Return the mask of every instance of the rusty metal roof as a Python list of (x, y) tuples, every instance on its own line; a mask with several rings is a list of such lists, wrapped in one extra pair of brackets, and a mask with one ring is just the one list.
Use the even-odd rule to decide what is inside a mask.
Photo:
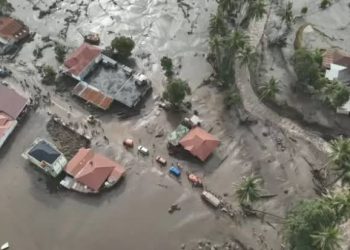
[(104, 110), (107, 110), (111, 105), (114, 99), (110, 97), (105, 94), (99, 90), (89, 85), (84, 82), (79, 82), (75, 87), (72, 92), (75, 95), (100, 108)]

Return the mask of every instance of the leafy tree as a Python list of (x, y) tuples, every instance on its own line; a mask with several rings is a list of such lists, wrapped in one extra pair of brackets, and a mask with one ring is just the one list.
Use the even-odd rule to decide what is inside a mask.
[(276, 94), (280, 92), (279, 83), (273, 76), (268, 82), (265, 82), (259, 87), (260, 97), (262, 100), (266, 98), (271, 100), (275, 99)]
[(289, 29), (294, 21), (294, 18), (292, 8), (293, 8), (293, 4), (292, 2), (288, 2), (286, 8), (281, 10), (279, 14), (279, 15), (281, 18), (282, 24), (284, 21)]
[(118, 54), (123, 58), (128, 58), (131, 54), (132, 50), (134, 49), (135, 45), (134, 41), (129, 37), (121, 36), (114, 38), (111, 43), (111, 47), (116, 50), (117, 50)]
[(232, 106), (237, 104), (241, 102), (241, 98), (239, 94), (236, 89), (232, 89), (226, 93), (224, 100), (224, 104), (227, 109), (230, 109)]
[(323, 54), (321, 50), (319, 49), (315, 49), (317, 50), (314, 50), (312, 54), (315, 62), (318, 63), (318, 64), (321, 69), (322, 65), (323, 59)]
[(222, 72), (221, 73), (222, 67), (222, 55), (223, 40), (221, 36), (216, 35), (209, 40), (210, 49), (213, 56), (214, 54), (214, 59), (213, 66), (217, 72), (217, 73), (219, 76), (219, 78), (221, 78)]
[(63, 63), (63, 62), (65, 58), (65, 56), (67, 52), (66, 47), (64, 45), (57, 43), (54, 49), (56, 55), (56, 59), (58, 62)]
[(223, 15), (222, 11), (219, 9), (218, 8), (216, 15), (211, 15), (209, 22), (209, 31), (210, 37), (214, 37), (216, 35), (225, 36), (227, 32), (227, 29), (225, 21)]
[(328, 227), (330, 228), (325, 228), (315, 234), (311, 235), (311, 237), (313, 240), (313, 245), (319, 250), (336, 250), (341, 249), (340, 243), (341, 239), (341, 232), (339, 228), (335, 227)]
[(12, 11), (14, 10), (14, 9), (11, 4), (12, 3), (10, 3), (6, 0), (0, 0), (0, 14), (7, 14)]
[(42, 79), (42, 83), (48, 85), (54, 84), (56, 80), (56, 76), (57, 74), (53, 68), (54, 67), (52, 67), (48, 65), (44, 65), (42, 69), (43, 78)]
[(237, 195), (241, 204), (246, 205), (244, 204), (249, 204), (259, 199), (261, 195), (261, 187), (260, 187), (262, 180), (261, 178), (253, 175), (246, 177), (244, 177), (242, 182), (240, 183), (236, 192)]
[(323, 9), (325, 9), (329, 7), (330, 5), (331, 7), (332, 2), (331, 4), (331, 0), (322, 0), (320, 4), (320, 8)]
[(191, 91), (187, 82), (183, 80), (179, 79), (173, 79), (167, 84), (166, 89), (163, 93), (163, 98), (171, 103), (176, 108), (180, 106), (180, 105), (183, 101), (186, 95), (190, 94), (192, 92)]
[(335, 212), (329, 205), (329, 204), (320, 199), (305, 201), (300, 203), (288, 213), (286, 221), (286, 230), (285, 235), (286, 240), (289, 245), (289, 249), (294, 250), (314, 250), (314, 241), (312, 236), (318, 232), (323, 228), (335, 225), (337, 217)]
[(325, 80), (325, 78), (320, 82), (324, 82), (326, 83), (321, 90), (321, 97), (324, 102), (328, 104), (334, 108), (340, 107), (346, 103), (349, 99), (349, 90), (342, 84), (336, 81)]
[(299, 81), (303, 84), (307, 86), (311, 86), (315, 88), (319, 90), (320, 86), (318, 86), (320, 78), (320, 69), (318, 64), (315, 60), (314, 55), (309, 51), (303, 48), (296, 50), (296, 51), (293, 57), (293, 63), (294, 69)]
[(161, 65), (164, 72), (165, 70), (165, 75), (169, 78), (173, 76), (173, 64), (171, 58), (165, 56), (161, 58)]
[(237, 6), (237, 2), (234, 0), (218, 0), (219, 5), (218, 9), (219, 8), (224, 11), (228, 14), (230, 14)]
[(308, 7), (304, 6), (301, 10), (301, 14), (306, 14), (308, 11)]

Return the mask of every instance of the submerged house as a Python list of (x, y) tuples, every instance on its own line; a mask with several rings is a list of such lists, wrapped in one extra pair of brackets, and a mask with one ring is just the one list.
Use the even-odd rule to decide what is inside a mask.
[(215, 137), (199, 127), (194, 127), (196, 128), (191, 129), (189, 133), (180, 140), (180, 145), (186, 150), (194, 156), (203, 161), (207, 160), (207, 159), (215, 150), (219, 145), (220, 141), (215, 138)]
[(53, 177), (57, 177), (62, 171), (67, 163), (67, 159), (65, 157), (54, 145), (43, 139), (37, 138), (30, 147), (30, 148), (25, 151), (22, 155), (24, 159), (28, 160), (40, 169)]
[[(324, 55), (323, 58), (322, 66), (325, 70), (325, 77), (330, 80), (336, 80), (349, 87), (350, 87), (350, 54), (348, 53), (337, 50), (327, 50)], [(343, 114), (350, 114), (350, 100), (341, 107), (337, 108), (337, 112)]]
[(16, 48), (17, 44), (22, 41), (29, 36), (29, 28), (20, 21), (9, 17), (7, 17), (3, 16), (5, 17), (0, 17), (0, 54), (5, 54)]
[(116, 162), (111, 160), (103, 155), (96, 153), (91, 149), (81, 148), (78, 152), (69, 162), (65, 168), (65, 170), (67, 177), (61, 181), (61, 185), (65, 187), (79, 192), (88, 193), (95, 193), (99, 192), (103, 188), (108, 188), (116, 184), (125, 174), (125, 169), (120, 165)]
[(107, 110), (115, 100), (116, 101), (130, 108), (134, 108), (148, 92), (151, 88), (151, 82), (142, 74), (134, 74), (133, 70), (126, 66), (119, 64), (114, 60), (102, 54), (102, 50), (95, 46), (85, 43), (67, 57), (62, 68), (63, 73), (79, 81), (73, 90), (73, 94), (103, 110)]
[(28, 99), (22, 96), (12, 89), (3, 85), (0, 85), (0, 148), (2, 147), (10, 135), (14, 130), (18, 123), (18, 121), (26, 111), (28, 103)]

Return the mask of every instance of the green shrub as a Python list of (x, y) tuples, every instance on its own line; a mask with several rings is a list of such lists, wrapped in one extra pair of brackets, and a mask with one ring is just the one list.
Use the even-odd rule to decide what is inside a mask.
[(308, 11), (308, 6), (307, 8), (306, 6), (302, 8), (301, 11), (302, 14), (306, 14)]

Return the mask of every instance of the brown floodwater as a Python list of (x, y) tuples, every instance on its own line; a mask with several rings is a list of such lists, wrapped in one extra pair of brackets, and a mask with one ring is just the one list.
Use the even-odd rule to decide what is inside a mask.
[[(201, 201), (199, 194), (187, 185), (183, 185), (171, 178), (156, 166), (150, 166), (141, 162), (129, 171), (125, 180), (112, 190), (96, 196), (87, 196), (62, 190), (51, 192), (48, 178), (42, 173), (26, 162), (20, 155), (24, 150), (37, 136), (41, 137), (47, 135), (43, 123), (48, 119), (41, 113), (31, 113), (23, 126), (18, 128), (6, 145), (0, 152), (0, 201), (0, 243), (9, 241), (13, 249), (40, 250), (57, 249), (107, 249), (111, 248), (120, 249), (179, 249), (181, 243), (214, 236), (218, 239), (224, 238), (227, 224), (227, 218), (218, 216)], [(182, 209), (172, 214), (168, 213), (169, 206), (174, 203), (178, 203)]]

